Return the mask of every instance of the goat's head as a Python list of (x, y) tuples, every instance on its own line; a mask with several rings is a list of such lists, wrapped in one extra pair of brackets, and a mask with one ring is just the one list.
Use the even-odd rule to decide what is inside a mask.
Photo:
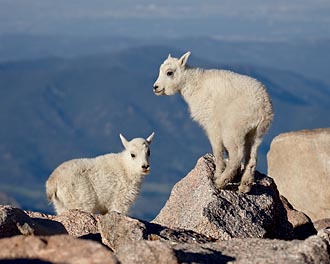
[(187, 52), (180, 58), (174, 58), (169, 55), (167, 59), (161, 64), (159, 72), (159, 76), (154, 84), (154, 93), (157, 95), (170, 95), (174, 94), (179, 91), (182, 87), (184, 78), (184, 69), (185, 71), (187, 61), (191, 53)]
[(132, 172), (144, 175), (148, 174), (150, 171), (150, 165), (149, 161), (150, 153), (150, 145), (152, 141), (154, 136), (154, 131), (147, 139), (139, 138), (135, 138), (130, 141), (126, 140), (124, 136), (120, 133), (120, 138), (122, 143), (125, 148), (124, 155), (125, 155), (125, 159), (128, 160), (127, 166), (128, 164), (129, 168), (128, 169)]

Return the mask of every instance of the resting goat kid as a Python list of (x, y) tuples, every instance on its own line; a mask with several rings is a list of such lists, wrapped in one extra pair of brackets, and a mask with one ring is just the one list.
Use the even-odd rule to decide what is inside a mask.
[(62, 163), (50, 176), (46, 183), (46, 192), (49, 200), (53, 202), (57, 215), (70, 209), (79, 209), (88, 212), (105, 214), (110, 211), (115, 211), (126, 214), (138, 195), (144, 176), (150, 172), (149, 155), (150, 157), (150, 145), (154, 136), (153, 132), (147, 139), (137, 138), (127, 141), (120, 133), (121, 142), (126, 149), (120, 153), (112, 153), (88, 159), (75, 159)]
[[(190, 55), (189, 51), (180, 58), (174, 58), (169, 55), (167, 59), (161, 64), (158, 78), (154, 84), (154, 93), (157, 95), (172, 95), (178, 92), (181, 94), (189, 106), (192, 118), (200, 124), (204, 129), (210, 141), (216, 162), (215, 182), (217, 189), (224, 189), (228, 184), (232, 182), (240, 168), (243, 159), (245, 165), (239, 189), (240, 192), (249, 192), (254, 181), (254, 175), (257, 159), (257, 150), (261, 142), (273, 119), (273, 111), (271, 101), (265, 89), (265, 86), (255, 79), (244, 75), (225, 70), (193, 68), (187, 65), (187, 61)], [(224, 157), (225, 150), (228, 155), (228, 160), (225, 164)]]

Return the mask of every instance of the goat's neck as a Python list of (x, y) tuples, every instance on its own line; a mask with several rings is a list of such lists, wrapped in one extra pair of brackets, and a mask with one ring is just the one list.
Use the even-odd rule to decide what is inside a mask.
[(188, 102), (190, 98), (194, 96), (194, 95), (198, 90), (200, 86), (199, 84), (203, 70), (198, 68), (187, 67), (184, 72), (184, 78), (181, 89), (180, 88), (180, 93), (187, 102)]

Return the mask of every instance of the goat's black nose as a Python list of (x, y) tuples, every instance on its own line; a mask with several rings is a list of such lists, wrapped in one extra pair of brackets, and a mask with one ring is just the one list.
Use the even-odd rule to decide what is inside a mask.
[(148, 163), (147, 165), (142, 165), (143, 170), (144, 169), (148, 169), (149, 167)]
[(158, 89), (159, 86), (158, 85), (154, 85), (154, 90)]

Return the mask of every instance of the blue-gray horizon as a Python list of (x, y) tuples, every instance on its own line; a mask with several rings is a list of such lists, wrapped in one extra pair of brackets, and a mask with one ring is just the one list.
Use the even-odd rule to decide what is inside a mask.
[(131, 1), (127, 0), (119, 1), (95, 0), (97, 1), (77, 0), (68, 1), (64, 0), (53, 1), (49, 0), (0, 0), (0, 35), (9, 34), (62, 35), (118, 35), (136, 37), (150, 37), (165, 36), (169, 37), (188, 36), (199, 36), (204, 35), (221, 38), (238, 39), (265, 39), (316, 38), (330, 38), (330, 1), (320, 0), (285, 1), (267, 1), (255, 0), (247, 2), (242, 0), (231, 1), (227, 0), (218, 1), (214, 0), (200, 1), (177, 1), (171, 0), (164, 2), (158, 2), (147, 0)]

